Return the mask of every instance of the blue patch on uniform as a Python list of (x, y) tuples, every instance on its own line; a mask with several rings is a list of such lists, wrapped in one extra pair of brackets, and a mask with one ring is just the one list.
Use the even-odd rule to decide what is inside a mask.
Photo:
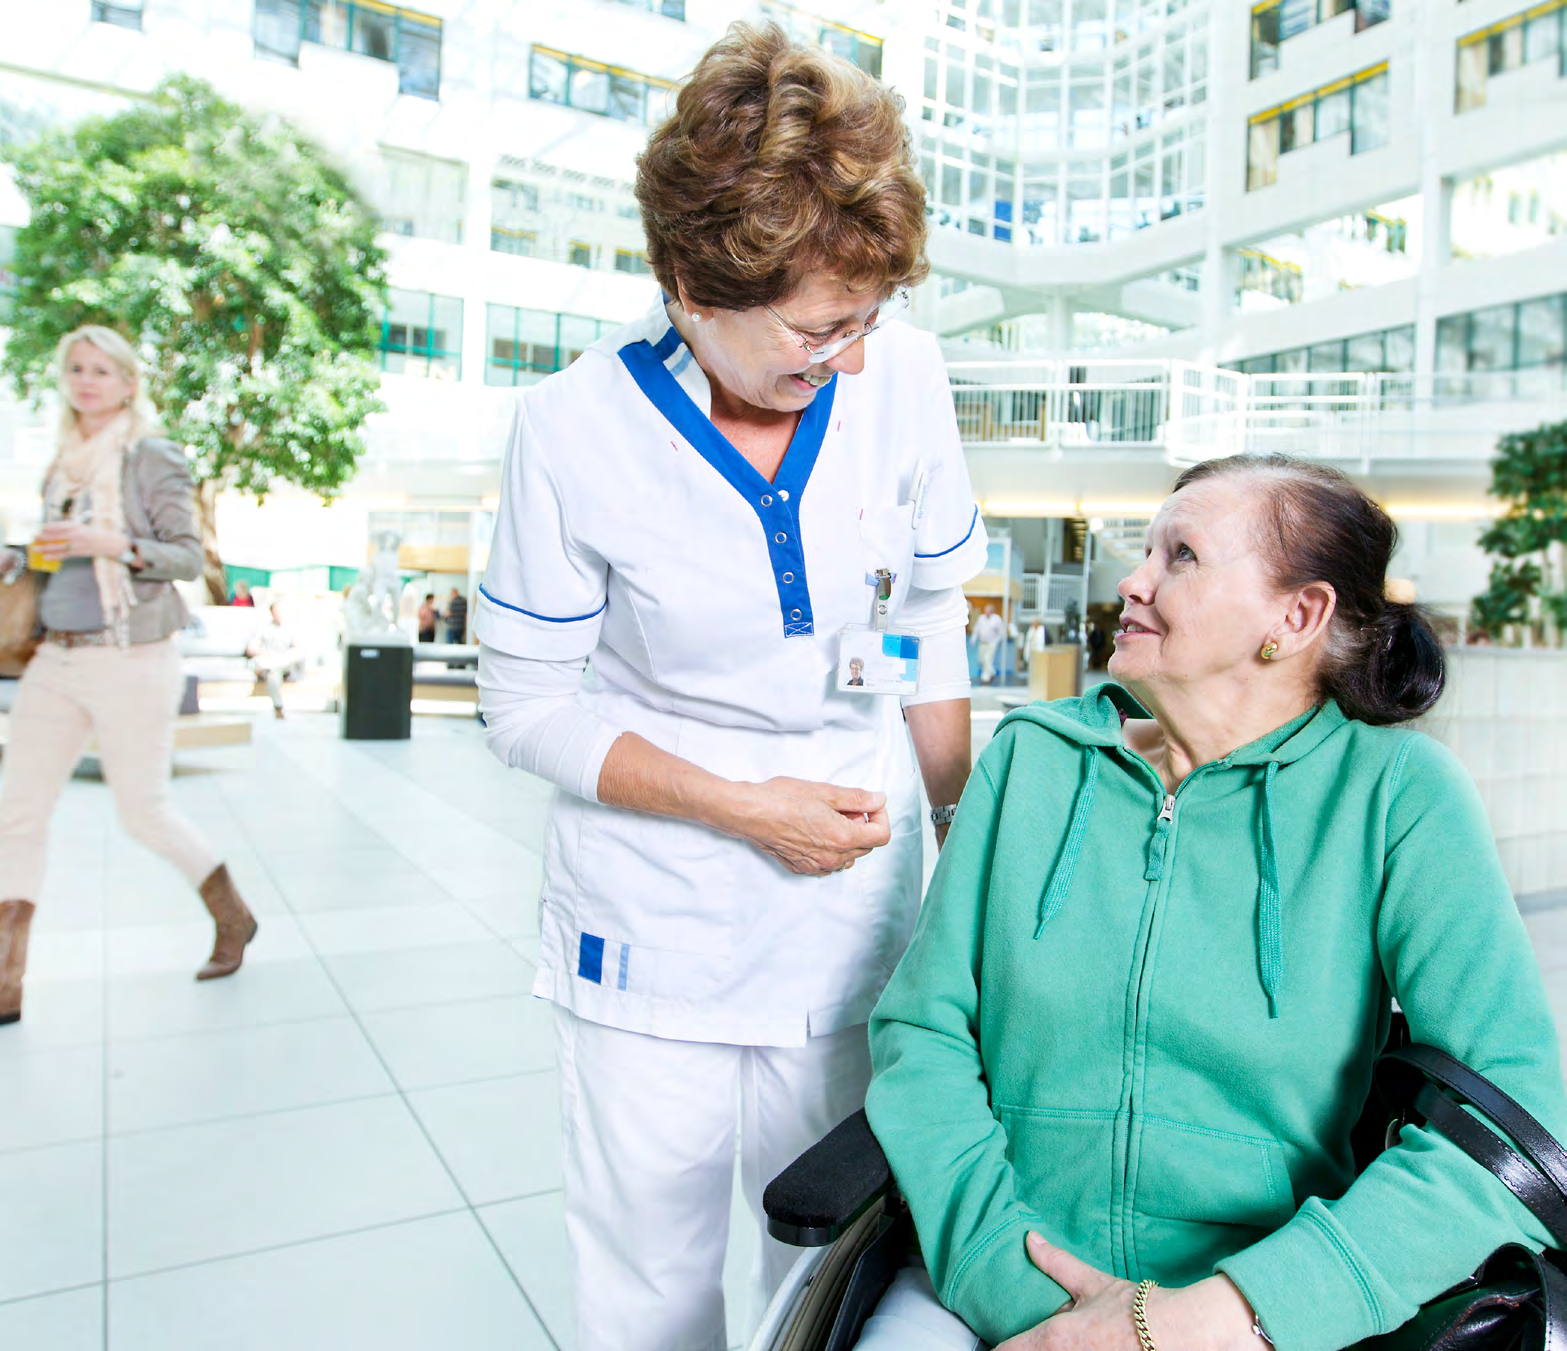
[(602, 970), (605, 940), (601, 937), (582, 932), (580, 936), (578, 974), (579, 978), (602, 984)]

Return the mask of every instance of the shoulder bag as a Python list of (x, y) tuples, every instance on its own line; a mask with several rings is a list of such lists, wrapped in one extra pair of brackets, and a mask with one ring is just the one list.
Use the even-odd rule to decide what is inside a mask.
[(36, 650), (41, 639), (38, 615), (38, 602), (41, 589), (39, 574), (25, 570), (17, 570), (6, 581), (0, 581), (0, 677), (20, 676)]
[[(1360, 1351), (1567, 1351), (1567, 1281), (1562, 1250), (1567, 1250), (1567, 1152), (1516, 1100), (1453, 1057), (1433, 1047), (1410, 1043), (1403, 1015), (1396, 1014), (1388, 1048), (1375, 1065), (1373, 1090), (1357, 1134), (1357, 1157), (1365, 1164), (1378, 1150), (1365, 1147), (1368, 1135), (1380, 1122), (1383, 1146), (1391, 1144), (1405, 1122), (1425, 1122), (1499, 1179), (1544, 1225), (1557, 1246), (1541, 1254), (1515, 1243), (1498, 1248), (1473, 1276), (1424, 1305), (1417, 1316), (1396, 1331), (1359, 1343)], [(1506, 1138), (1491, 1131), (1464, 1108), (1468, 1106), (1494, 1125)]]

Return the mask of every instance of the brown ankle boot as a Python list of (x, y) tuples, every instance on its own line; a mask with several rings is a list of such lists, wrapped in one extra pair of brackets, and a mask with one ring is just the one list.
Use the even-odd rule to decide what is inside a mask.
[(245, 948), (258, 931), (258, 923), (241, 898), (225, 865), (219, 865), (201, 884), (199, 890), (206, 907), (216, 923), (216, 936), (212, 955), (196, 976), (197, 981), (227, 976), (238, 970), (242, 962)]
[(0, 903), (0, 1025), (18, 1022), (21, 1017), (23, 986), (31, 921), (35, 910), (34, 902), (17, 900)]

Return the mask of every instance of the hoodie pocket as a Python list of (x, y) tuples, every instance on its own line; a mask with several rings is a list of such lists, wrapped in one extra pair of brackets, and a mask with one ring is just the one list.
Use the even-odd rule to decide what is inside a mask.
[(1212, 1129), (1156, 1117), (1143, 1117), (1133, 1187), (1134, 1224), (1139, 1256), (1146, 1263), (1158, 1263), (1160, 1279), (1185, 1283), (1211, 1274), (1214, 1263), (1271, 1233), (1292, 1218), (1297, 1208), (1282, 1149), (1275, 1140)]
[(1107, 1267), (1109, 1254), (1105, 1247), (1111, 1203), (1111, 1179), (1114, 1165), (1115, 1111), (1086, 1109), (1015, 1108), (1000, 1105), (996, 1112), (1007, 1137), (1007, 1158), (1014, 1171), (1023, 1203), (1059, 1228), (1050, 1236), (1084, 1259)]

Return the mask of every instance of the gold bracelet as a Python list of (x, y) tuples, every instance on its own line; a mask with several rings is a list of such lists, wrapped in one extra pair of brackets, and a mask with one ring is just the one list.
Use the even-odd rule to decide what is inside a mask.
[(1139, 1342), (1140, 1351), (1158, 1351), (1146, 1320), (1146, 1304), (1149, 1292), (1157, 1287), (1158, 1283), (1151, 1280), (1144, 1280), (1138, 1284), (1134, 1298), (1132, 1310), (1134, 1324)]

